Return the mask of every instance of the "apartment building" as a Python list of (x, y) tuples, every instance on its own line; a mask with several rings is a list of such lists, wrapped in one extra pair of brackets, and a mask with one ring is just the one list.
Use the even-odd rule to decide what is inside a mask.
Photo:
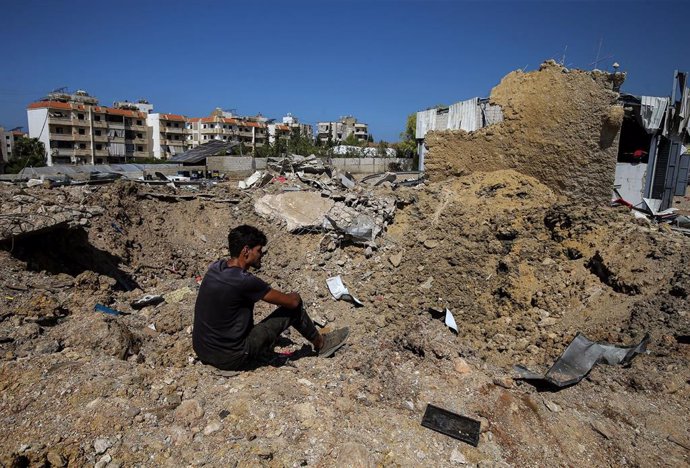
[(289, 141), (291, 134), (291, 128), (286, 124), (276, 123), (275, 122), (267, 124), (268, 136), (268, 140), (270, 144), (275, 144), (276, 140)]
[(352, 116), (346, 116), (337, 121), (329, 122), (318, 122), (317, 127), (317, 139), (321, 142), (325, 142), (331, 139), (335, 144), (342, 141), (353, 135), (359, 142), (368, 141), (369, 137), (368, 129), (368, 125), (362, 122), (358, 122), (356, 118)]
[(314, 138), (313, 127), (312, 125), (299, 122), (299, 119), (290, 113), (282, 118), (282, 123), (288, 127), (290, 134), (296, 131), (300, 135), (311, 140)]
[(187, 127), (187, 121), (186, 117), (176, 114), (148, 113), (146, 119), (147, 124), (150, 130), (151, 140), (151, 145), (153, 157), (157, 159), (167, 159), (185, 151), (191, 147), (187, 138), (189, 134)]
[(217, 108), (208, 117), (198, 118), (188, 118), (186, 122), (186, 141), (189, 147), (195, 147), (213, 140), (236, 141), (243, 143), (246, 148), (253, 149), (263, 146), (268, 142), (268, 126), (265, 118), (260, 115), (252, 117), (240, 117)]
[(22, 131), (18, 127), (11, 130), (6, 130), (2, 127), (0, 127), (0, 164), (8, 162), (12, 156), (16, 140), (23, 137), (28, 137), (28, 134)]
[(27, 111), (30, 137), (39, 139), (44, 144), (47, 154), (47, 164), (101, 164), (135, 162), (137, 158), (150, 158), (150, 144), (149, 129), (146, 124), (146, 114), (138, 110), (100, 106), (96, 98), (83, 91), (77, 91), (74, 95), (63, 93), (51, 93), (42, 100), (29, 104)]
[(4, 169), (9, 160), (11, 154), (12, 144), (12, 137), (11, 132), (6, 132), (4, 128), (0, 126), (0, 173), (4, 173)]

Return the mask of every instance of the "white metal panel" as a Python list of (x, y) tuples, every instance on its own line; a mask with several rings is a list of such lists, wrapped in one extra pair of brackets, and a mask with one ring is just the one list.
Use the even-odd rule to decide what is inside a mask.
[(468, 100), (459, 102), (454, 104), (449, 107), (447, 129), (454, 130), (461, 129), (470, 132), (481, 128), (480, 111), (478, 107), (478, 98), (473, 98)]
[(426, 133), (431, 130), (435, 130), (436, 122), (437, 109), (429, 109), (429, 110), (417, 112), (416, 131), (416, 138), (421, 139), (425, 138)]
[(642, 124), (648, 133), (653, 133), (660, 128), (661, 122), (669, 102), (669, 98), (663, 97), (641, 96), (641, 102), (640, 115), (642, 120)]

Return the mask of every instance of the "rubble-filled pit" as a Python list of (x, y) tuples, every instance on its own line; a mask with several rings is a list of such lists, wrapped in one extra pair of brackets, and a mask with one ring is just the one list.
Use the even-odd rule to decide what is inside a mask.
[[(258, 198), (283, 191), (280, 181), (243, 192), (226, 183), (199, 192), (118, 182), (110, 185), (55, 188), (0, 186), (5, 224), (0, 259), (0, 423), (8, 429), (0, 443), (0, 462), (8, 466), (150, 466), (334, 466), (450, 466), (469, 463), (483, 466), (688, 464), (688, 423), (689, 397), (688, 239), (659, 226), (635, 222), (625, 209), (574, 205), (537, 180), (510, 170), (471, 174), (416, 187), (371, 187), (360, 183), (353, 192), (359, 197), (396, 199), (393, 219), (370, 250), (357, 243), (331, 242), (324, 232), (288, 233), (279, 222), (258, 216), (253, 209)], [(287, 333), (281, 350), (296, 351), (295, 358), (283, 366), (268, 366), (236, 375), (224, 375), (196, 361), (190, 342), (197, 283), (209, 263), (225, 256), (228, 228), (245, 223), (256, 225), (269, 235), (268, 253), (258, 274), (278, 289), (300, 291), (310, 313), (330, 327), (346, 325), (352, 330), (348, 345), (330, 359), (315, 358), (295, 333)], [(638, 356), (629, 366), (598, 366), (579, 384), (557, 392), (545, 392), (514, 378), (513, 364), (546, 370), (577, 333), (616, 344), (631, 344), (650, 332), (649, 353)], [(482, 421), (482, 435), (476, 448), (420, 426), (428, 402)], [(337, 275), (365, 305), (361, 309), (330, 297), (325, 278)], [(163, 303), (133, 311), (130, 303), (146, 294), (164, 294)], [(459, 327), (456, 335), (429, 308), (451, 310)], [(126, 313), (117, 317), (93, 311), (97, 303)], [(26, 225), (7, 224), (8, 216), (21, 213)], [(261, 302), (256, 309), (258, 319), (272, 309)], [(36, 229), (39, 235), (16, 234)]]

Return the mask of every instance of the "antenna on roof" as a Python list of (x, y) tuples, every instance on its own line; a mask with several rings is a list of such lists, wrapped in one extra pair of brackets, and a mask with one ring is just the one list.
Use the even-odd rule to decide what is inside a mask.
[(68, 87), (66, 86), (62, 87), (60, 87), (55, 89), (50, 92), (52, 93), (67, 93)]
[(568, 46), (567, 44), (564, 49), (562, 57), (560, 63), (561, 66), (565, 66), (565, 62), (566, 54)]
[(595, 61), (589, 64), (589, 65), (594, 67), (596, 69), (599, 63), (600, 62), (608, 59), (613, 58), (613, 55), (609, 55), (605, 57), (601, 58), (600, 57), (601, 50), (603, 42), (603, 38), (604, 37), (600, 38), (598, 50), (596, 56)]

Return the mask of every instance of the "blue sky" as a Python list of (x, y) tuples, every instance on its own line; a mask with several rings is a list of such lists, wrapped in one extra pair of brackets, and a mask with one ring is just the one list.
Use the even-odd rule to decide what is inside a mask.
[(561, 2), (514, 1), (502, 2), (350, 0), (330, 1), (148, 1), (21, 0), (3, 2), (0, 41), (3, 46), (0, 73), (0, 126), (26, 126), (26, 105), (56, 88), (84, 89), (109, 106), (115, 100), (147, 98), (159, 112), (206, 116), (216, 107), (233, 108), (241, 115), (261, 114), (278, 119), (289, 111), (308, 124), (352, 114), (368, 125), (376, 140), (396, 141), (404, 127), (407, 114), (438, 104), (487, 95), (505, 74), (520, 67), (533, 70), (550, 57), (560, 61), (567, 46), (565, 65), (590, 70), (602, 40), (600, 57), (614, 56), (601, 62), (600, 68), (609, 69), (614, 60), (629, 74), (622, 90), (635, 94), (670, 95), (674, 69), (690, 71), (688, 44), (690, 2)]

